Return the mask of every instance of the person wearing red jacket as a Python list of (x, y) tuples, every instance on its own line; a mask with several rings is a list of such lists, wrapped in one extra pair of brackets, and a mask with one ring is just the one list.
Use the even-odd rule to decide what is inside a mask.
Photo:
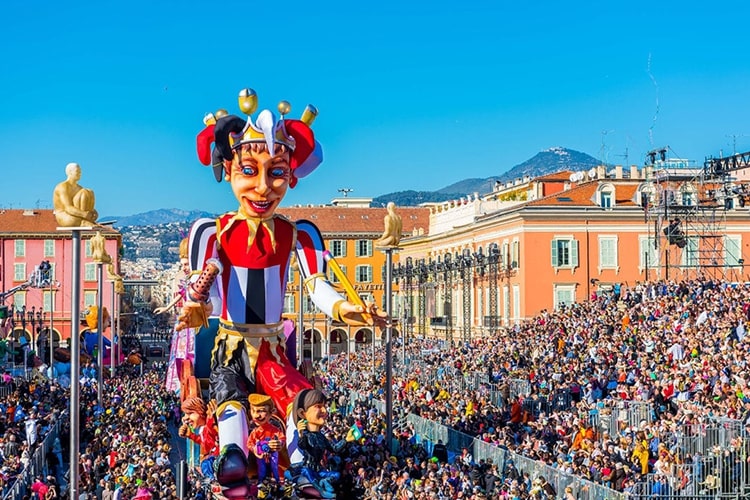
[(199, 456), (202, 474), (209, 479), (214, 477), (213, 464), (218, 454), (218, 438), (216, 424), (213, 416), (215, 411), (215, 403), (211, 402), (207, 406), (200, 397), (192, 397), (183, 401), (181, 407), (184, 414), (183, 423), (177, 432), (180, 437), (189, 439), (199, 445)]

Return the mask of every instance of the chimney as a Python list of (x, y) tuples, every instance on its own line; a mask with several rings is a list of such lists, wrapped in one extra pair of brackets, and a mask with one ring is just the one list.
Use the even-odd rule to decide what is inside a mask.
[(623, 167), (620, 165), (616, 165), (615, 168), (615, 179), (622, 179), (623, 177)]
[(638, 168), (637, 165), (631, 165), (630, 170), (630, 178), (633, 179), (639, 179), (640, 173)]
[(597, 179), (605, 179), (607, 175), (606, 171), (606, 167), (604, 165), (600, 165), (596, 167)]

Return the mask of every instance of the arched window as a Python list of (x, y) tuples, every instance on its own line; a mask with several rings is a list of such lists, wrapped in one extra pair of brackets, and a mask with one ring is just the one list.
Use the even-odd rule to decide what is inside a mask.
[(681, 186), (680, 193), (680, 203), (684, 206), (692, 206), (697, 205), (697, 189), (690, 183), (686, 183)]
[(653, 184), (641, 184), (637, 191), (637, 197), (634, 201), (640, 206), (644, 209), (654, 205), (655, 201), (655, 190)]
[(609, 209), (614, 208), (615, 204), (615, 191), (614, 186), (610, 183), (603, 183), (597, 188), (596, 197), (596, 203), (601, 207), (605, 209)]

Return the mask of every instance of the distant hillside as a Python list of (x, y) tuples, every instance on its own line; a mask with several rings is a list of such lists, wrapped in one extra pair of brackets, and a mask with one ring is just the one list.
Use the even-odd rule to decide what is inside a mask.
[(471, 178), (462, 180), (433, 192), (402, 191), (381, 195), (373, 200), (373, 207), (393, 200), (397, 205), (406, 206), (414, 206), (428, 201), (437, 202), (451, 200), (475, 193), (484, 194), (491, 192), (496, 181), (508, 181), (528, 175), (532, 178), (565, 170), (577, 171), (590, 169), (601, 164), (599, 160), (585, 153), (561, 147), (553, 147), (537, 154), (533, 157), (497, 176), (485, 178)]
[(401, 191), (379, 196), (373, 199), (371, 207), (384, 207), (387, 203), (392, 201), (398, 206), (417, 206), (422, 203), (431, 202), (438, 202), (454, 200), (462, 196), (461, 192), (456, 192), (444, 193), (440, 191), (431, 192), (427, 191), (416, 191), (411, 190), (407, 191)]
[(564, 170), (578, 171), (583, 170), (588, 170), (594, 167), (601, 165), (601, 161), (585, 153), (560, 147), (554, 147), (539, 153), (530, 159), (512, 168), (500, 176), (500, 180), (504, 181), (522, 177), (526, 175), (533, 177), (558, 172)]
[(214, 217), (215, 215), (208, 212), (193, 210), (190, 211), (177, 209), (160, 209), (128, 216), (111, 216), (99, 218), (102, 220), (116, 220), (114, 227), (120, 228), (132, 226), (145, 226), (165, 224), (179, 222), (191, 222), (202, 217)]
[[(416, 206), (422, 203), (455, 200), (474, 193), (485, 194), (492, 191), (497, 180), (502, 182), (526, 176), (535, 177), (565, 170), (577, 171), (590, 169), (602, 163), (588, 154), (561, 147), (554, 147), (544, 151), (498, 175), (486, 178), (470, 178), (462, 180), (435, 191), (420, 191), (410, 190), (393, 192), (374, 197), (372, 207), (384, 207), (390, 200), (400, 206)], [(114, 227), (121, 228), (132, 226), (137, 227), (174, 223), (191, 222), (201, 217), (213, 217), (215, 214), (194, 210), (190, 211), (174, 209), (161, 209), (134, 215), (102, 217), (101, 220), (117, 220)]]

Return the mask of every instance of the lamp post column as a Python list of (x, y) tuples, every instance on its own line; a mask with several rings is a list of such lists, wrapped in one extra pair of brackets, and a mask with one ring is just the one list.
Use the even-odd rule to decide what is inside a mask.
[(49, 338), (50, 353), (49, 354), (50, 378), (54, 378), (55, 374), (54, 367), (54, 327), (53, 329), (54, 321), (53, 323), (54, 314), (55, 300), (53, 283), (54, 282), (50, 281), (50, 315)]
[(385, 387), (386, 403), (386, 426), (387, 446), (389, 451), (393, 454), (393, 399), (392, 388), (393, 384), (392, 377), (393, 366), (392, 339), (392, 322), (391, 318), (392, 312), (392, 260), (393, 248), (386, 248), (384, 251), (386, 255), (386, 277), (385, 284), (386, 306), (386, 312), (389, 317), (385, 332), (385, 351), (386, 373)]
[(103, 381), (103, 295), (103, 262), (97, 262), (97, 334), (98, 340), (97, 349), (97, 402), (100, 408), (102, 407)]
[(72, 232), (72, 266), (71, 289), (71, 362), (70, 405), (69, 409), (70, 419), (70, 429), (69, 464), (70, 468), (69, 479), (69, 497), (73, 499), (79, 498), (80, 425), (80, 283), (81, 261), (81, 236), (80, 231), (87, 228), (66, 228)]
[(116, 308), (116, 283), (113, 279), (111, 289), (112, 293), (111, 300), (110, 329), (111, 333), (110, 346), (110, 360), (111, 372), (110, 376), (113, 377), (115, 372), (116, 367), (117, 347), (115, 327), (116, 323), (115, 321), (116, 313), (115, 306)]

